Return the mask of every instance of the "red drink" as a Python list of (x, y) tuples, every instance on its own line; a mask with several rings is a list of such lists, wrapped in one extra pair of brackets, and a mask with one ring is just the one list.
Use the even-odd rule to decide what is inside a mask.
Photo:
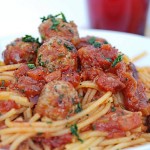
[(111, 30), (127, 32), (139, 34), (144, 35), (144, 32), (146, 21), (148, 9), (149, 0), (88, 0), (89, 11), (90, 23), (92, 28), (101, 29)]

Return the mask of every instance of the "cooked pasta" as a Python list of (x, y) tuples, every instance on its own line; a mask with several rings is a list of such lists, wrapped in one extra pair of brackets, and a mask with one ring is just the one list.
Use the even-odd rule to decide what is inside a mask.
[(67, 22), (63, 13), (61, 13), (55, 16), (51, 15), (42, 18), (42, 22), (39, 29), (42, 39), (41, 43), (36, 39), (28, 35), (24, 37), (17, 39), (12, 43), (7, 46), (4, 52), (4, 63), (1, 62), (0, 73), (0, 148), (15, 150), (23, 149), (32, 150), (113, 150), (117, 150), (140, 145), (150, 142), (150, 121), (149, 117), (150, 113), (150, 67), (146, 67), (136, 68), (129, 58), (120, 52), (105, 40), (92, 36), (88, 36), (84, 38), (79, 38), (76, 26), (73, 22)]

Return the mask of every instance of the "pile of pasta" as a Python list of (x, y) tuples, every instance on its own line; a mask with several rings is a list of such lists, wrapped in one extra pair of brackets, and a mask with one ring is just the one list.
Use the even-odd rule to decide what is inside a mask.
[[(50, 150), (49, 146), (45, 144), (41, 145), (36, 143), (32, 140), (33, 137), (40, 136), (45, 133), (51, 136), (60, 136), (71, 132), (70, 127), (72, 124), (76, 123), (76, 127), (72, 126), (72, 129), (76, 130), (78, 127), (78, 140), (75, 136), (70, 144), (66, 144), (65, 149), (70, 150), (116, 150), (125, 148), (133, 146), (141, 145), (150, 142), (150, 134), (142, 132), (142, 126), (138, 127), (131, 131), (127, 131), (125, 137), (115, 138), (111, 139), (107, 139), (108, 132), (90, 130), (82, 132), (79, 131), (84, 128), (99, 118), (105, 116), (115, 101), (117, 101), (118, 97), (110, 92), (104, 93), (102, 97), (101, 97), (95, 101), (91, 102), (92, 99), (96, 93), (100, 90), (95, 83), (90, 81), (83, 81), (77, 88), (78, 93), (83, 96), (82, 103), (83, 110), (77, 114), (69, 118), (64, 120), (50, 122), (52, 121), (46, 117), (41, 117), (37, 112), (35, 115), (32, 109), (32, 105), (26, 97), (19, 96), (17, 93), (8, 91), (0, 91), (0, 100), (6, 100), (10, 99), (14, 101), (18, 104), (22, 106), (22, 108), (16, 110), (12, 109), (3, 115), (0, 116), (0, 122), (4, 122), (4, 127), (1, 127), (0, 132), (1, 141), (0, 143), (0, 147), (4, 147), (10, 144), (10, 150), (15, 150), (20, 147), (25, 149), (27, 147), (34, 150)], [(9, 80), (13, 81), (15, 77), (13, 74), (14, 70), (18, 68), (20, 64), (14, 65), (6, 65), (0, 66), (0, 80)], [(148, 96), (150, 97), (150, 67), (143, 67), (138, 69), (139, 74), (146, 87), (146, 91)], [(87, 88), (86, 89), (86, 93), (83, 93), (83, 89)], [(127, 111), (128, 115), (133, 112)], [(138, 115), (141, 115), (140, 111)], [(22, 145), (21, 143), (25, 141)], [(143, 120), (144, 123), (144, 117)]]
[[(63, 13), (54, 16), (50, 15), (42, 18), (42, 22), (39, 28), (42, 40), (41, 43), (36, 39), (28, 35), (15, 41), (7, 46), (4, 52), (4, 62), (0, 62), (0, 148), (12, 150), (89, 150), (118, 150), (150, 143), (150, 133), (146, 133), (150, 128), (150, 119), (148, 123), (150, 111), (150, 106), (147, 97), (150, 101), (150, 67), (146, 67), (136, 68), (127, 57), (109, 44), (105, 39), (89, 36), (82, 38), (79, 37), (76, 25), (72, 22), (67, 21)], [(125, 106), (124, 102), (123, 90), (128, 83), (127, 94), (125, 96), (129, 104)], [(125, 68), (123, 80), (119, 79), (120, 73)], [(132, 59), (134, 62), (146, 53)], [(63, 88), (64, 85), (70, 88), (67, 92)], [(34, 91), (29, 90), (33, 83)], [(138, 98), (134, 100), (139, 89)], [(119, 70), (116, 65), (122, 65)], [(25, 72), (30, 72), (30, 78)], [(55, 84), (50, 83), (57, 83), (58, 89), (56, 89)], [(44, 93), (47, 99), (42, 98)], [(54, 96), (52, 101), (49, 95)], [(129, 93), (132, 88), (134, 93)], [(134, 106), (135, 103), (142, 107)], [(138, 81), (140, 85), (137, 90)], [(35, 98), (36, 102), (31, 101)], [(65, 110), (68, 114), (65, 116)], [(28, 90), (24, 91), (27, 86)], [(114, 74), (118, 71), (118, 75)], [(87, 77), (84, 73), (88, 73)], [(142, 103), (141, 97), (144, 99)], [(36, 105), (40, 105), (38, 109)], [(60, 87), (59, 83), (63, 84)], [(45, 104), (50, 105), (45, 107)], [(42, 76), (43, 71), (45, 74)], [(132, 84), (130, 89), (130, 83)]]

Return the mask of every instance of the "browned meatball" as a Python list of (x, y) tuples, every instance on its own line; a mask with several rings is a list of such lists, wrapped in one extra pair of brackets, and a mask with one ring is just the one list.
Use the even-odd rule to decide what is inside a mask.
[[(37, 50), (40, 44), (39, 43), (37, 39), (37, 41), (33, 38), (30, 36), (27, 35), (26, 37), (16, 39), (15, 41), (8, 45), (7, 46), (5, 51), (4, 49), (3, 55), (5, 64), (9, 64), (26, 63), (35, 63)], [(31, 39), (32, 38), (32, 41)]]
[(63, 81), (52, 81), (45, 85), (42, 91), (37, 104), (34, 111), (42, 116), (46, 116), (52, 119), (53, 120), (60, 120), (70, 116), (74, 114), (75, 111), (73, 106), (74, 106), (80, 102), (77, 91), (74, 88), (69, 82)]
[(75, 47), (71, 43), (67, 41), (62, 38), (54, 37), (53, 37), (47, 41), (39, 48), (37, 57), (36, 64), (44, 67), (48, 68), (49, 72), (51, 72), (68, 67), (73, 70), (76, 70), (77, 66), (77, 55), (76, 51), (77, 51)]
[(54, 36), (62, 37), (67, 40), (73, 43), (74, 45), (78, 43), (79, 41), (79, 35), (77, 30), (77, 26), (76, 25), (73, 21), (67, 22), (63, 14), (62, 20), (61, 18), (57, 18), (57, 17), (62, 15), (62, 12), (61, 14), (54, 16), (50, 15), (46, 18), (48, 19), (43, 19), (43, 21), (39, 27), (39, 31), (41, 35), (41, 37), (43, 40), (44, 41)]
[(98, 46), (98, 43), (103, 44), (108, 44), (108, 43), (105, 39), (93, 36), (88, 36), (80, 38), (80, 42), (76, 45), (76, 48), (79, 49), (82, 47), (87, 47), (85, 46), (93, 45), (94, 47), (94, 45), (97, 46)]

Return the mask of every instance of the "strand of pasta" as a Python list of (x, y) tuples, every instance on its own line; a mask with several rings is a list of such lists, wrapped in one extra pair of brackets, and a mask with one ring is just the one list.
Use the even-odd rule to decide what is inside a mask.
[(0, 143), (0, 146), (3, 146), (8, 145), (14, 141), (19, 135), (20, 137), (20, 134), (15, 134), (11, 136), (9, 134), (9, 137), (4, 140)]
[[(103, 105), (99, 107), (97, 107), (93, 110), (89, 113), (91, 114), (88, 114), (80, 119), (78, 122), (79, 123), (84, 121), (88, 119), (89, 117), (92, 118), (92, 116), (93, 116), (99, 112), (104, 109), (105, 106)], [(77, 121), (76, 120), (76, 122), (77, 122)], [(71, 121), (71, 123), (72, 123), (72, 122)]]
[(24, 141), (29, 138), (35, 135), (34, 133), (26, 133), (28, 134), (21, 135), (18, 137), (16, 139), (11, 145), (10, 148), (10, 150), (16, 150), (19, 145)]
[(3, 71), (5, 72), (1, 72), (0, 75), (0, 76), (3, 75), (13, 76), (14, 78), (14, 71)]
[(4, 114), (0, 116), (0, 122), (6, 119), (7, 118), (8, 118), (16, 114), (16, 110), (15, 109), (11, 109), (11, 110)]
[(10, 119), (6, 119), (5, 121), (5, 125), (7, 125), (9, 127), (48, 127), (46, 128), (50, 127), (50, 125), (46, 123), (42, 122), (14, 122), (16, 121), (12, 122), (11, 123)]
[(123, 141), (123, 142), (127, 142), (132, 140), (136, 138), (136, 136), (134, 135), (132, 135), (128, 137), (123, 137), (112, 139), (108, 139), (104, 141), (99, 145), (103, 146), (112, 145), (120, 143)]
[[(13, 127), (7, 128), (0, 130), (0, 135), (6, 134), (17, 133), (29, 133), (27, 132), (32, 133), (38, 133), (36, 134), (41, 133), (47, 133), (45, 132), (50, 133), (57, 132), (62, 130), (63, 128), (64, 130), (64, 126), (60, 126), (58, 127), (50, 127), (52, 128), (48, 127), (44, 127), (46, 128), (40, 127)], [(50, 135), (52, 135), (51, 133)]]
[(31, 150), (43, 150), (38, 146), (30, 139), (28, 139), (29, 147), (33, 149)]
[(95, 114), (91, 117), (90, 117), (84, 121), (79, 123), (78, 126), (78, 128), (79, 130), (84, 127), (92, 123), (99, 118), (108, 112), (109, 108), (110, 110), (111, 103), (109, 102), (110, 103), (106, 104), (105, 108), (99, 112)]
[(130, 61), (134, 62), (142, 58), (148, 54), (145, 50), (143, 53), (142, 51), (142, 53), (138, 55), (131, 59), (133, 60)]
[(97, 84), (93, 83), (95, 82), (89, 81), (84, 81), (80, 83), (80, 85), (75, 89), (86, 88), (92, 88), (98, 90), (100, 89), (98, 88)]
[(112, 150), (120, 149), (128, 147), (139, 144), (146, 142), (147, 141), (143, 138), (139, 138), (139, 139), (129, 141), (131, 142), (126, 142), (122, 141), (122, 142), (116, 145), (109, 149)]
[(87, 100), (87, 103), (91, 102), (91, 101), (96, 93), (98, 91), (94, 89), (93, 88)]
[(40, 115), (36, 113), (37, 114), (33, 114), (35, 115), (28, 121), (31, 123), (36, 121), (40, 119)]
[(104, 141), (105, 138), (103, 137), (97, 137), (97, 138), (94, 142), (93, 140), (93, 144), (92, 142), (88, 149), (92, 149), (90, 148), (94, 147), (98, 145), (103, 141)]
[(93, 89), (88, 88), (86, 93), (82, 101), (82, 105), (86, 104), (89, 96), (92, 90)]
[[(87, 132), (80, 133), (80, 138), (84, 140), (84, 141), (92, 137), (100, 137), (98, 138), (102, 137), (106, 137), (104, 136), (108, 135), (108, 133), (99, 131), (85, 131)], [(72, 148), (77, 146), (82, 143), (78, 141), (77, 142), (70, 143), (66, 145), (67, 150), (68, 149), (72, 149)], [(76, 139), (74, 140), (76, 141)]]
[(81, 87), (78, 91), (78, 93), (79, 97), (83, 97), (83, 89)]
[(20, 67), (22, 65), (20, 64), (12, 64), (14, 65), (10, 65), (0, 66), (0, 72), (2, 72), (10, 70), (14, 70)]
[(8, 119), (13, 120), (16, 118), (22, 113), (26, 110), (26, 107), (22, 107), (22, 108), (16, 110), (16, 114), (12, 116)]
[(26, 109), (27, 110), (23, 112), (25, 122), (26, 121), (27, 121), (31, 119), (32, 115), (32, 111), (30, 107)]
[(12, 76), (4, 75), (0, 75), (0, 80), (9, 81), (11, 81), (13, 84), (15, 82), (15, 78)]
[(88, 139), (82, 143), (79, 143), (78, 146), (70, 148), (72, 149), (70, 150), (81, 150), (85, 149), (90, 146), (90, 144), (94, 142), (96, 139), (96, 137), (92, 137)]
[(108, 145), (104, 147), (103, 146), (103, 150), (110, 150), (110, 148), (111, 148), (115, 145)]
[(0, 100), (10, 100), (10, 99), (14, 101), (18, 104), (25, 106), (30, 106), (30, 103), (27, 98), (19, 95), (17, 95), (17, 93), (5, 91), (1, 91), (0, 94)]
[(46, 145), (47, 144), (42, 144), (44, 149), (45, 150), (51, 150), (50, 146)]
[(87, 132), (80, 133), (80, 138), (82, 139), (86, 139), (92, 137), (101, 137), (106, 136), (109, 134), (107, 132), (97, 131), (85, 131)]

